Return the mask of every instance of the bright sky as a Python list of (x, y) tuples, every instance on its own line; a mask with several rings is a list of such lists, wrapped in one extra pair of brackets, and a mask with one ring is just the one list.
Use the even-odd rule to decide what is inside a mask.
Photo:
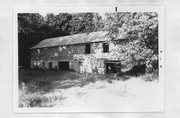
[(39, 13), (43, 16), (45, 16), (49, 13), (54, 13), (56, 15), (60, 13), (85, 13), (89, 12), (93, 13), (97, 13), (101, 16), (104, 17), (104, 14), (108, 12), (113, 12), (115, 11), (114, 7), (102, 7), (104, 6), (100, 7), (83, 7), (79, 6), (81, 7), (61, 7), (51, 8), (53, 7), (45, 8), (39, 8), (34, 11), (37, 13)]
[[(50, 12), (42, 11), (38, 13), (40, 14), (44, 17), (49, 13), (53, 13), (54, 15), (58, 15), (58, 14), (63, 12), (56, 11)], [(92, 13), (97, 13), (101, 16), (102, 16), (103, 19), (105, 14), (104, 12), (94, 12)], [(71, 12), (66, 12), (69, 13)], [(80, 11), (79, 13), (81, 13)], [(77, 11), (77, 13), (78, 13), (78, 12)]]

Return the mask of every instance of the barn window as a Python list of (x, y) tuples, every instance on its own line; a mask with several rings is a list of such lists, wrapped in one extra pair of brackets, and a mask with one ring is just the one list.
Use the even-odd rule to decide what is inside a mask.
[(109, 44), (107, 43), (103, 43), (103, 52), (105, 53), (109, 52)]
[(45, 66), (45, 62), (43, 62), (43, 68)]
[(85, 47), (85, 53), (88, 54), (89, 54), (91, 49), (90, 44), (86, 44)]

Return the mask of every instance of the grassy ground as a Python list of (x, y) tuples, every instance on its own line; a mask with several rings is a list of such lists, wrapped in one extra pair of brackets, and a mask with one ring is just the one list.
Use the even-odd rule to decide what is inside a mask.
[[(50, 71), (46, 70), (21, 70), (19, 73), (19, 107), (55, 107), (70, 108), (68, 107), (76, 108), (80, 106), (83, 107), (83, 106), (94, 107), (98, 104), (106, 104), (113, 105), (116, 100), (117, 105), (118, 104), (122, 105), (127, 102), (128, 103), (136, 102), (136, 100), (144, 99), (148, 99), (150, 96), (154, 96), (154, 94), (152, 95), (152, 91), (156, 91), (157, 87), (157, 83), (158, 78), (157, 74), (147, 74), (142, 76), (136, 77), (129, 76), (117, 77), (113, 75), (102, 75), (84, 74), (80, 74), (73, 72)], [(140, 96), (145, 94), (144, 98)]]

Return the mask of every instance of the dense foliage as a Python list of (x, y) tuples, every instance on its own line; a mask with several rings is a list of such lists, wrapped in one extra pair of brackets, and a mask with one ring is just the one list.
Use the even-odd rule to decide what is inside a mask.
[(105, 26), (104, 28), (109, 31), (109, 36), (113, 39), (117, 39), (119, 34), (122, 34), (126, 35), (126, 39), (119, 42), (121, 43), (121, 44), (117, 50), (115, 50), (117, 55), (120, 59), (121, 60), (123, 69), (127, 70), (131, 69), (134, 65), (140, 65), (145, 64), (147, 68), (146, 67), (146, 71), (151, 72), (155, 70), (157, 70), (158, 66), (158, 14), (153, 12), (142, 12), (144, 13), (138, 12), (139, 13), (133, 12), (135, 13), (129, 12), (120, 12), (118, 13), (108, 13), (106, 14), (107, 18), (105, 22)]
[(109, 32), (108, 36), (113, 40), (117, 39), (121, 33), (127, 37), (119, 43), (121, 43), (120, 47), (116, 50), (116, 54), (119, 58), (121, 60), (123, 69), (126, 70), (131, 69), (135, 65), (147, 64), (147, 71), (155, 71), (158, 67), (158, 14), (153, 12), (118, 12), (116, 13), (106, 13), (103, 17), (97, 13), (71, 13), (73, 14), (65, 13), (61, 13), (57, 15), (51, 14), (53, 13), (48, 14), (44, 17), (39, 14), (18, 14), (18, 28), (19, 50), (19, 64), (23, 66), (29, 66), (30, 59), (29, 54), (29, 48), (34, 45), (43, 40), (43, 39), (62, 36), (80, 33), (87, 33), (100, 30), (105, 30)]

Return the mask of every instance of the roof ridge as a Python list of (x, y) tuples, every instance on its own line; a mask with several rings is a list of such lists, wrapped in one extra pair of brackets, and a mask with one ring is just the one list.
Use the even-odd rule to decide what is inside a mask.
[(94, 42), (94, 43), (97, 42), (107, 41), (110, 38), (107, 36), (108, 32), (109, 31), (95, 31), (97, 32), (83, 33), (70, 35), (59, 37), (57, 37), (45, 39), (40, 42), (36, 45), (30, 48), (30, 49), (43, 48), (48, 47), (52, 47), (64, 45), (69, 45), (80, 44)]
[(86, 33), (88, 32), (82, 33), (77, 34), (79, 33), (76, 34), (72, 34), (64, 36), (55, 37), (51, 38), (49, 38), (42, 40), (42, 41), (50, 39), (60, 38), (65, 37), (73, 36), (77, 35), (88, 34), (88, 35), (93, 33), (104, 32), (108, 32), (106, 31), (93, 31), (95, 32)]

